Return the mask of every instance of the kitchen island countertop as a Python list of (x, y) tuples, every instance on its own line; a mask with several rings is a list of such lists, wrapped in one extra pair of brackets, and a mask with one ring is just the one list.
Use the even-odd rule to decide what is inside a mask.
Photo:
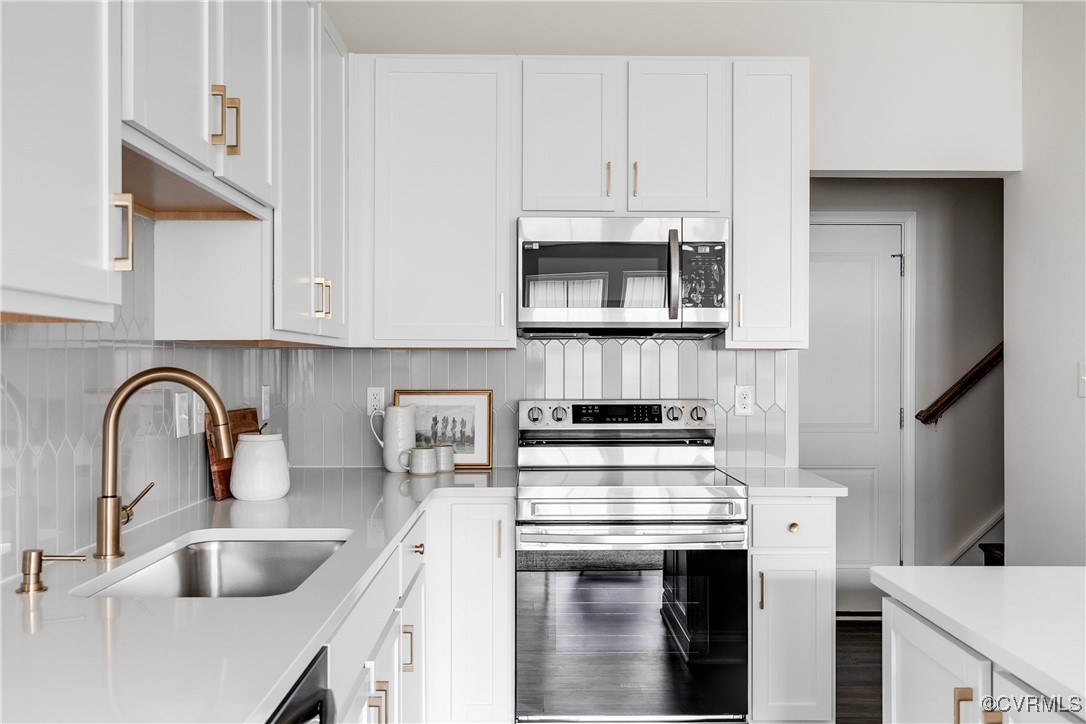
[(806, 496), (817, 497), (845, 497), (848, 493), (847, 487), (832, 481), (807, 469), (792, 466), (770, 467), (755, 467), (721, 467), (720, 470), (744, 483), (748, 488), (749, 498)]
[[(514, 496), (516, 481), (515, 468), (414, 477), (373, 468), (292, 469), (290, 493), (276, 501), (205, 500), (172, 514), (122, 531), (123, 558), (109, 562), (92, 559), (93, 548), (83, 549), (88, 561), (46, 563), (41, 576), (49, 591), (26, 595), (15, 594), (18, 578), (5, 579), (0, 596), (2, 623), (2, 720), (7, 721), (134, 721), (217, 722), (266, 721), (375, 575), (374, 563), (386, 557), (432, 496)], [(156, 550), (188, 532), (210, 528), (275, 528), (346, 529), (350, 534), (343, 546), (293, 592), (260, 598), (95, 598), (71, 591), (114, 569), (158, 557)]]

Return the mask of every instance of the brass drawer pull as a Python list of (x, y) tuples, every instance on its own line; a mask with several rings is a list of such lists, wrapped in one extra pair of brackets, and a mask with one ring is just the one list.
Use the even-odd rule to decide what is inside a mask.
[[(224, 107), (224, 116), (225, 114), (225, 109), (235, 109), (235, 143), (226, 145), (226, 153), (230, 156), (241, 155), (241, 102), (240, 98), (227, 98)], [(225, 135), (225, 121), (223, 130)]]
[(954, 724), (961, 724), (960, 707), (963, 702), (969, 702), (973, 701), (973, 689), (969, 687), (955, 687), (953, 693), (953, 718)]
[(759, 604), (759, 608), (760, 610), (764, 609), (765, 595), (765, 576), (764, 571), (759, 571), (759, 587), (760, 591)]
[(800, 526), (797, 522), (792, 522), (788, 527), (789, 532), (794, 533), (798, 531)]
[(412, 550), (416, 554), (421, 555), (425, 555), (425, 545), (421, 543), (415, 545)]
[(402, 625), (402, 634), (409, 636), (409, 646), (408, 661), (402, 664), (402, 671), (406, 673), (412, 673), (414, 670), (414, 636), (413, 625)]
[(606, 193), (607, 197), (612, 197), (612, 162), (607, 160), (606, 167), (607, 176)]
[(126, 208), (126, 221), (127, 225), (126, 238), (126, 256), (113, 258), (113, 271), (133, 271), (134, 223), (134, 202), (132, 193), (119, 193), (113, 195), (113, 207)]
[(219, 133), (210, 133), (210, 143), (214, 145), (225, 145), (226, 107), (226, 89), (225, 85), (211, 85), (211, 95), (213, 98), (218, 97), (220, 100), (220, 118)]

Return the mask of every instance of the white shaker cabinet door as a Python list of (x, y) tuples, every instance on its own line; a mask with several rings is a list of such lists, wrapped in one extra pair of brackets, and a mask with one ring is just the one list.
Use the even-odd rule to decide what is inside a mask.
[(274, 205), (275, 177), (275, 119), (276, 58), (279, 15), (279, 3), (272, 0), (247, 0), (243, 2), (227, 1), (222, 3), (221, 56), (223, 60), (220, 76), (226, 88), (227, 104), (224, 151), (220, 157), (221, 163), (217, 174), (227, 182), (267, 205)]
[(1056, 709), (1062, 706), (1069, 709), (1075, 706), (1081, 715), (1082, 709), (1082, 700), (1072, 701), (1072, 696), (1066, 695), (1062, 698), (1051, 696), (1047, 697), (1012, 675), (1000, 670), (993, 669), (992, 682), (993, 709), (1000, 712), (1000, 718), (995, 720), (1000, 724), (1081, 724), (1082, 720), (1065, 711), (1044, 711), (1040, 709)]
[(319, 125), (318, 184), (317, 251), (315, 255), (316, 275), (324, 280), (326, 291), (321, 302), (324, 310), (320, 326), (320, 335), (342, 339), (347, 336), (346, 309), (347, 276), (346, 272), (347, 196), (347, 50), (322, 7), (318, 42), (319, 60)]
[(732, 322), (727, 335), (732, 348), (807, 348), (808, 342), (809, 234), (809, 111), (808, 66), (806, 60), (735, 60), (733, 66), (733, 176)]
[(407, 724), (420, 724), (427, 721), (427, 714), (425, 705), (426, 691), (426, 667), (425, 644), (426, 625), (425, 616), (425, 584), (426, 576), (425, 567), (422, 567), (409, 583), (401, 599), (400, 678), (400, 706), (401, 720)]
[(374, 260), (374, 335), (380, 346), (463, 346), (467, 343), (503, 341), (513, 345), (515, 322), (511, 313), (513, 219), (510, 214), (511, 87), (512, 59), (377, 58), (376, 65)]
[(629, 66), (628, 133), (627, 203), (630, 211), (719, 211), (723, 210), (724, 140), (726, 129), (723, 106), (725, 84), (723, 59), (672, 59), (630, 60)]
[(751, 712), (753, 721), (827, 721), (833, 719), (834, 619), (835, 564), (833, 555), (813, 553), (753, 553), (751, 557), (753, 591), (751, 625), (752, 657), (752, 693)]
[(120, 6), (116, 3), (60, 2), (0, 3), (2, 34), (2, 160), (2, 293), (0, 308), (3, 312), (112, 322), (121, 297), (121, 272), (114, 271), (113, 259), (124, 254), (122, 209), (113, 208), (114, 194), (121, 192), (120, 94)]
[(211, 66), (212, 61), (212, 4), (207, 0), (169, 0), (165, 2), (121, 2), (123, 25), (123, 120), (204, 168), (213, 168), (214, 152), (210, 135), (222, 133), (220, 118), (225, 98), (220, 94), (213, 96)]
[(982, 719), (981, 700), (991, 694), (992, 669), (990, 661), (891, 598), (883, 598), (883, 721), (905, 724), (946, 724), (962, 722), (980, 723)]
[(304, 2), (287, 2), (282, 7), (281, 51), (282, 55), (281, 94), (284, 99), (281, 109), (281, 180), (280, 199), (275, 212), (275, 309), (274, 326), (281, 330), (311, 334), (319, 333), (323, 288), (315, 284), (316, 205), (315, 188), (316, 181), (317, 57), (318, 26), (321, 10)]
[(624, 158), (619, 137), (622, 114), (619, 91), (624, 77), (624, 63), (611, 59), (550, 58), (523, 60), (523, 167), (522, 171), (523, 209), (530, 211), (541, 210), (617, 211), (620, 197), (624, 194)]

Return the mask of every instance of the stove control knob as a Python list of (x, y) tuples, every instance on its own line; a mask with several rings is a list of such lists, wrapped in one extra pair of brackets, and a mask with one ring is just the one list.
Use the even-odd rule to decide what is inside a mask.
[(672, 406), (667, 409), (666, 415), (668, 420), (674, 422), (680, 421), (682, 419), (683, 413), (681, 408), (677, 406)]
[(556, 422), (561, 422), (565, 420), (567, 416), (567, 412), (566, 408), (562, 407), (555, 407), (552, 412), (552, 419)]
[(543, 418), (543, 413), (542, 409), (536, 406), (532, 406), (528, 411), (527, 416), (529, 421), (533, 423), (539, 423)]
[(707, 412), (705, 408), (701, 406), (696, 406), (692, 408), (690, 413), (691, 419), (696, 422), (700, 422), (705, 420), (707, 416)]

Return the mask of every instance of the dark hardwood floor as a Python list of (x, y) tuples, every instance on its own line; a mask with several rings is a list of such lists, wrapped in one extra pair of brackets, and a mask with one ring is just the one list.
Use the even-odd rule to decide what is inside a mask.
[(881, 722), (882, 682), (881, 621), (837, 621), (836, 662), (836, 722)]

